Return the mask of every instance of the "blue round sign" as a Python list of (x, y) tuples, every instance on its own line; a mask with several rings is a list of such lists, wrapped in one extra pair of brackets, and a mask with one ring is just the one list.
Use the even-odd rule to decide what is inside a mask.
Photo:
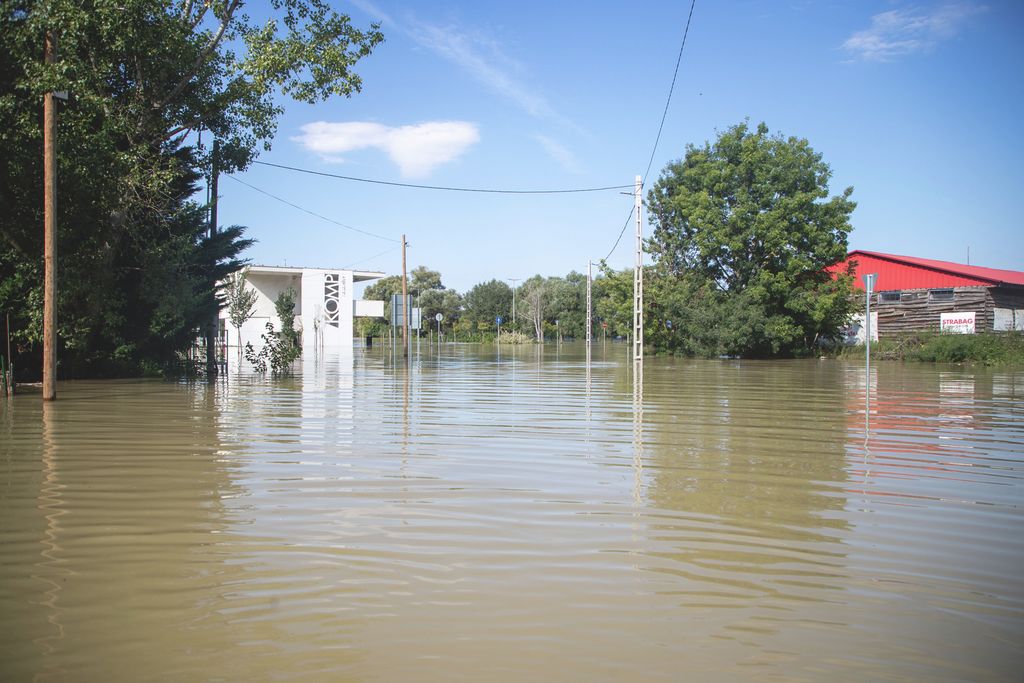
[(503, 320), (503, 318), (499, 316), (497, 316), (496, 319), (496, 324), (498, 325), (502, 324)]

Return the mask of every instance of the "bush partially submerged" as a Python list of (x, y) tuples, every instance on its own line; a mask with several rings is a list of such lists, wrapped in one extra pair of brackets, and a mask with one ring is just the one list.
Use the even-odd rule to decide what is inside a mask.
[[(978, 363), (986, 365), (1024, 365), (1024, 335), (1018, 332), (966, 335), (921, 332), (888, 337), (872, 343), (872, 357), (882, 360), (892, 360), (949, 363)], [(839, 355), (843, 357), (863, 357), (865, 346), (843, 348)]]

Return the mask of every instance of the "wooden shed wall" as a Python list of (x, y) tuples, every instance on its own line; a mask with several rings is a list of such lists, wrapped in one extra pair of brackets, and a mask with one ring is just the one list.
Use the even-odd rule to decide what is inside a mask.
[(880, 336), (887, 336), (900, 333), (916, 331), (939, 331), (941, 313), (949, 313), (959, 311), (974, 311), (976, 315), (976, 332), (990, 332), (993, 328), (993, 287), (953, 287), (953, 299), (945, 301), (933, 300), (929, 295), (929, 289), (902, 290), (900, 302), (872, 301), (872, 310), (878, 312), (878, 331)]

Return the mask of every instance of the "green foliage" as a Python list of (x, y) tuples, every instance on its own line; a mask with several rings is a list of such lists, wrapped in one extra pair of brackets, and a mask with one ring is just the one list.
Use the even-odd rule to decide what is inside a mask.
[[(829, 167), (804, 139), (770, 136), (764, 123), (752, 132), (744, 122), (723, 131), (714, 145), (688, 146), (685, 159), (668, 165), (647, 198), (655, 231), (647, 246), (658, 266), (657, 277), (669, 280), (662, 287), (682, 297), (696, 295), (714, 316), (694, 311), (686, 319), (710, 324), (711, 338), (672, 342), (652, 331), (651, 343), (660, 350), (719, 348), (729, 353), (759, 356), (806, 353), (823, 337), (834, 335), (850, 314), (852, 277), (847, 273), (834, 278), (824, 269), (846, 257), (849, 216), (856, 204), (849, 199), (852, 188), (828, 200)], [(685, 333), (697, 332), (692, 326)]]
[(592, 284), (592, 305), (595, 317), (608, 325), (607, 333), (613, 336), (619, 335), (624, 337), (632, 334), (633, 270), (627, 269), (612, 271), (603, 260), (600, 265), (600, 273)]
[[(872, 359), (948, 363), (976, 363), (986, 365), (1005, 365), (1024, 366), (1024, 334), (1016, 332), (965, 335), (928, 332), (902, 334), (883, 338), (871, 345)], [(844, 358), (863, 358), (865, 353), (864, 344), (840, 348), (838, 355)]]
[[(29, 375), (38, 374), (41, 338), (42, 247), (42, 96), (53, 89), (70, 92), (69, 101), (58, 104), (58, 354), (61, 375), (130, 374), (171, 363), (218, 308), (213, 284), (241, 266), (236, 257), (247, 244), (236, 226), (208, 238), (204, 209), (189, 200), (212, 164), (208, 148), (183, 146), (187, 136), (202, 130), (222, 141), (219, 165), (224, 172), (245, 168), (273, 136), (281, 110), (278, 93), (309, 103), (358, 91), (361, 82), (351, 67), (383, 39), (375, 27), (361, 33), (321, 0), (272, 0), (267, 21), (259, 26), (241, 12), (239, 0), (216, 2), (137, 0), (116, 3), (69, 0), (0, 0), (0, 158), (5, 159), (0, 175), (0, 309), (10, 311), (19, 367)], [(47, 30), (59, 28), (56, 64), (43, 65), (42, 48)]]
[(463, 297), (453, 289), (428, 289), (417, 296), (416, 301), (421, 309), (421, 318), (423, 330), (434, 330), (437, 326), (435, 318), (436, 314), (441, 313), (443, 317), (441, 324), (441, 332), (450, 332), (457, 324), (462, 314), (463, 304)]
[(513, 299), (512, 289), (505, 282), (495, 279), (486, 282), (477, 284), (466, 293), (464, 298), (465, 306), (465, 315), (467, 319), (477, 324), (479, 330), (495, 330), (495, 319), (500, 316), (510, 324)]
[(282, 332), (276, 332), (272, 323), (268, 322), (266, 326), (266, 333), (261, 335), (264, 344), (257, 353), (250, 342), (245, 345), (245, 357), (252, 365), (255, 371), (264, 375), (268, 369), (268, 363), (272, 374), (276, 376), (290, 373), (292, 365), (301, 353), (301, 348), (290, 339)]
[(253, 316), (258, 297), (256, 290), (246, 286), (249, 269), (245, 268), (240, 271), (229, 275), (225, 282), (223, 289), (224, 302), (227, 306), (228, 318), (229, 322), (238, 330)]
[(431, 270), (425, 266), (418, 266), (409, 273), (408, 289), (411, 293), (420, 294), (430, 290), (444, 290), (441, 280), (441, 274), (437, 271)]
[(498, 338), (498, 343), (503, 344), (513, 344), (517, 345), (533, 343), (533, 339), (528, 335), (518, 331), (512, 330), (505, 330), (503, 329)]
[(275, 301), (275, 311), (281, 325), (281, 337), (286, 341), (294, 346), (298, 347), (300, 342), (298, 334), (294, 326), (295, 307), (297, 294), (294, 288), (290, 287), (279, 294)]

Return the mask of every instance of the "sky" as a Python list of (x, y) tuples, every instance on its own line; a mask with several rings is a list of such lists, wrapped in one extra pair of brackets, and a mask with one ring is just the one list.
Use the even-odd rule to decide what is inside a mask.
[(260, 165), (220, 181), (219, 221), (244, 226), (257, 242), (246, 254), (253, 264), (348, 268), (400, 274), (402, 233), (407, 236), (407, 267), (425, 266), (440, 271), (444, 285), (465, 292), (479, 282), (565, 274), (606, 258), (615, 269), (633, 266), (635, 225), (629, 223), (634, 177), (646, 175), (645, 193), (666, 165), (739, 122), (765, 123), (773, 133), (806, 138), (832, 170), (831, 195), (853, 186), (852, 248), (1024, 271), (1024, 222), (1018, 209), (1024, 190), (1021, 114), (1024, 95), (1024, 2), (1003, 1), (696, 0), (659, 143), (655, 146), (690, 10), (690, 2), (518, 2), (357, 0), (335, 5), (360, 28), (379, 21), (386, 41), (356, 67), (363, 81), (362, 93), (314, 105), (287, 102), (273, 146), (259, 161), (349, 177), (419, 185), (502, 190), (558, 190), (629, 186), (605, 191), (538, 195), (441, 191), (352, 181)]

